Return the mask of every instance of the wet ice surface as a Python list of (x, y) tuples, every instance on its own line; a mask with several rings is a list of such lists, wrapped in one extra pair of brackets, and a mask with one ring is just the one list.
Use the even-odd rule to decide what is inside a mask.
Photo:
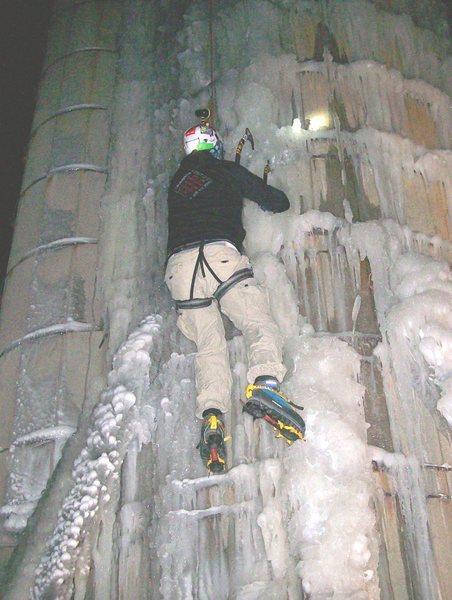
[[(153, 547), (157, 550), (162, 569), (161, 590), (163, 598), (210, 597), (267, 598), (300, 597), (301, 577), (306, 590), (320, 594), (329, 593), (334, 589), (347, 593), (359, 591), (374, 576), (369, 566), (374, 518), (368, 507), (369, 462), (366, 457), (365, 428), (362, 411), (362, 387), (355, 381), (359, 360), (344, 342), (305, 338), (292, 350), (297, 361), (295, 372), (287, 384), (287, 390), (298, 389), (293, 401), (305, 403), (307, 423), (307, 442), (288, 446), (281, 440), (275, 440), (271, 430), (242, 413), (238, 400), (228, 420), (228, 429), (233, 432), (228, 447), (230, 469), (226, 475), (207, 477), (192, 446), (181, 447), (182, 439), (168, 447), (163, 441), (171, 431), (178, 430), (194, 408), (193, 400), (184, 408), (164, 398), (164, 420), (156, 432), (159, 449), (157, 476), (164, 484), (158, 495), (157, 514), (161, 515), (153, 527)], [(231, 342), (231, 355), (238, 359), (235, 365), (236, 384), (234, 396), (242, 396), (245, 371), (241, 337)], [(328, 378), (340, 374), (345, 385), (340, 392)], [(309, 355), (308, 376), (304, 375), (300, 365)], [(181, 369), (181, 357), (174, 356), (171, 368)], [(332, 550), (338, 541), (344, 546), (344, 556)], [(193, 387), (193, 382), (184, 378), (181, 382), (185, 388)], [(198, 423), (192, 432), (195, 440), (199, 429)], [(184, 405), (188, 398), (181, 389)], [(360, 518), (352, 517), (358, 509)], [(350, 554), (350, 562), (343, 558)]]
[[(378, 595), (377, 550), (374, 516), (369, 507), (372, 487), (363, 405), (363, 387), (357, 382), (361, 359), (347, 344), (333, 337), (315, 336), (330, 326), (320, 256), (312, 246), (313, 235), (321, 234), (331, 261), (331, 293), (335, 307), (335, 332), (350, 332), (360, 313), (360, 261), (367, 257), (372, 271), (374, 297), (383, 340), (376, 352), (384, 364), (385, 376), (395, 378), (397, 395), (406, 401), (416, 384), (422, 392), (416, 400), (451, 423), (450, 330), (450, 280), (444, 259), (450, 247), (440, 237), (422, 236), (397, 223), (407, 223), (407, 197), (419, 201), (435, 185), (451, 194), (450, 115), (446, 76), (449, 65), (438, 36), (414, 26), (408, 17), (377, 12), (372, 3), (349, 2), (331, 5), (326, 19), (349, 53), (350, 64), (300, 60), (286, 32), (299, 26), (295, 17), (288, 26), (289, 2), (254, 1), (218, 7), (217, 93), (220, 124), (230, 159), (246, 126), (253, 131), (257, 149), (243, 148), (242, 163), (260, 176), (267, 159), (271, 164), (270, 183), (285, 190), (291, 200), (290, 214), (270, 215), (249, 202), (245, 208), (246, 248), (253, 261), (256, 276), (270, 291), (271, 310), (285, 338), (285, 359), (290, 369), (283, 388), (290, 398), (305, 407), (306, 441), (288, 447), (266, 426), (241, 412), (247, 360), (240, 335), (228, 342), (234, 379), (234, 407), (227, 419), (229, 468), (227, 475), (207, 478), (198, 456), (199, 423), (194, 418), (193, 356), (188, 345), (179, 341), (161, 306), (123, 343), (143, 307), (143, 272), (133, 268), (135, 264), (161, 262), (166, 237), (161, 214), (170, 167), (175, 167), (180, 132), (192, 124), (194, 110), (208, 100), (209, 67), (202, 43), (208, 27), (203, 3), (193, 3), (175, 45), (180, 72), (168, 70), (161, 77), (179, 77), (180, 96), (162, 105), (155, 98), (148, 108), (148, 91), (141, 82), (122, 81), (117, 97), (127, 106), (120, 142), (112, 172), (121, 182), (105, 226), (112, 244), (122, 246), (121, 261), (110, 247), (111, 261), (121, 275), (106, 293), (111, 319), (111, 349), (121, 346), (93, 419), (88, 441), (74, 468), (74, 486), (63, 507), (53, 537), (37, 571), (33, 597), (40, 598), (50, 589), (62, 598), (71, 597), (72, 578), (85, 581), (93, 568), (97, 598), (110, 597), (99, 566), (127, 560), (133, 549), (147, 557), (153, 582), (126, 583), (152, 598), (265, 600), (302, 597), (302, 588), (313, 599), (358, 600)], [(407, 520), (415, 535), (416, 523), (427, 523), (419, 466), (426, 457), (422, 439), (417, 434), (416, 411), (408, 409), (404, 423), (414, 441), (409, 460), (398, 460), (402, 447), (394, 417), (392, 425), (397, 454), (386, 460), (395, 472), (404, 509), (416, 498)], [(347, 184), (346, 159), (352, 164), (376, 221), (357, 224), (356, 208), (341, 187), (334, 216), (324, 205), (330, 194), (327, 157), (333, 146), (337, 151), (341, 183)], [(1, 509), (14, 531), (22, 530), (46, 482), (22, 477), (23, 464), (17, 464), (11, 488), (11, 503)], [(419, 110), (433, 98), (430, 120), (438, 135), (427, 147), (410, 139), (413, 104)], [(119, 534), (105, 556), (84, 560), (102, 520), (117, 519)], [(343, 102), (348, 131), (331, 118), (328, 129), (317, 131), (302, 127), (325, 111), (333, 91)], [(27, 394), (27, 440), (49, 438), (33, 415), (39, 397)], [(412, 550), (425, 574), (432, 568), (423, 526)], [(152, 163), (147, 192), (139, 197), (133, 183), (149, 159)], [(318, 19), (321, 3), (298, 3), (303, 19)], [(398, 59), (397, 70), (384, 67), (387, 49)], [(147, 245), (141, 245), (136, 235), (145, 220)], [(119, 502), (116, 496), (119, 478), (128, 483)], [(114, 269), (107, 259), (103, 276), (107, 280)], [(153, 302), (161, 301), (161, 289), (151, 289)], [(158, 368), (158, 375), (149, 382), (148, 367)], [(406, 173), (414, 172), (415, 184), (408, 188)], [(149, 138), (160, 151), (147, 153)], [(427, 579), (425, 594), (429, 598), (431, 581)]]
[[(196, 448), (200, 425), (194, 418), (194, 393), (192, 357), (173, 353), (166, 364), (162, 365), (155, 383), (160, 396), (150, 389), (142, 398), (142, 409), (151, 403), (156, 415), (156, 429), (140, 440), (151, 443), (153, 464), (146, 467), (153, 473), (155, 519), (151, 519), (151, 551), (163, 598), (210, 597), (220, 580), (219, 598), (285, 597), (288, 592), (299, 598), (301, 586), (314, 597), (335, 592), (349, 598), (365, 597), (365, 591), (376, 586), (374, 544), (374, 516), (369, 508), (370, 490), (370, 463), (366, 454), (363, 388), (357, 381), (360, 359), (347, 344), (336, 339), (321, 339), (305, 334), (311, 332), (296, 311), (281, 310), (288, 298), (294, 300), (294, 291), (281, 263), (269, 253), (255, 257), (256, 273), (278, 282), (281, 293), (273, 298), (272, 307), (286, 339), (287, 360), (294, 366), (283, 388), (297, 404), (304, 404), (307, 427), (306, 443), (297, 442), (290, 447), (275, 438), (271, 429), (242, 414), (239, 399), (245, 384), (246, 361), (241, 336), (230, 341), (231, 358), (236, 381), (234, 391), (235, 405), (227, 423), (233, 439), (228, 445), (230, 471), (223, 477), (206, 478)], [(134, 431), (127, 414), (137, 409), (133, 386), (146, 389), (146, 372), (152, 335), (138, 329), (121, 349), (109, 378), (109, 386), (95, 410), (92, 432), (74, 470), (75, 486), (60, 516), (60, 523), (37, 575), (36, 598), (49, 586), (65, 590), (76, 562), (77, 548), (92, 527), (99, 506), (108, 511), (109, 488), (117, 474)], [(130, 502), (122, 516), (125, 531), (141, 505)], [(122, 473), (138, 481), (144, 473)], [(336, 552), (338, 543), (344, 552)]]
[[(411, 357), (403, 357), (406, 363), (414, 359), (418, 364), (418, 368), (424, 371), (424, 377), (434, 383), (440, 391), (440, 397), (436, 406), (452, 427), (452, 279), (449, 265), (445, 262), (440, 262), (414, 254), (409, 253), (401, 256), (396, 265), (393, 274), (395, 292), (399, 301), (390, 311), (388, 324), (392, 348), (398, 347), (402, 353), (407, 354), (406, 339), (409, 343)], [(405, 370), (400, 369), (400, 377), (405, 373), (404, 388), (411, 387), (411, 374)], [(401, 336), (405, 340), (400, 343)]]
[[(206, 477), (196, 447), (200, 427), (194, 416), (193, 354), (174, 353), (161, 365), (151, 387), (147, 375), (151, 340), (169, 335), (152, 316), (132, 335), (115, 358), (108, 388), (94, 412), (93, 430), (74, 470), (75, 485), (36, 577), (35, 598), (42, 597), (43, 588), (69, 589), (79, 545), (95, 526), (99, 505), (107, 512), (109, 492), (133, 437), (150, 449), (149, 460), (141, 467), (134, 461), (124, 463), (122, 476), (138, 490), (141, 482), (152, 477), (153, 509), (149, 522), (150, 570), (163, 598), (210, 598), (215, 593), (221, 598), (301, 598), (301, 589), (318, 599), (334, 593), (341, 598), (366, 598), (377, 591), (375, 517), (369, 506), (372, 487), (363, 405), (363, 387), (357, 382), (361, 359), (344, 341), (316, 336), (312, 326), (298, 313), (294, 285), (287, 275), (297, 258), (295, 249), (285, 252), (286, 269), (274, 252), (262, 252), (258, 245), (252, 254), (258, 279), (279, 291), (270, 295), (272, 310), (285, 338), (285, 359), (292, 367), (283, 388), (293, 401), (305, 407), (306, 441), (287, 446), (265, 425), (242, 413), (240, 400), (245, 384), (246, 358), (241, 335), (228, 342), (234, 376), (234, 407), (226, 422), (233, 439), (228, 443), (229, 471), (223, 476)], [(421, 353), (439, 378), (447, 361), (447, 344), (440, 323), (446, 315), (444, 294), (449, 293), (446, 263), (405, 250), (417, 238), (393, 223), (348, 225), (330, 215), (313, 211), (300, 220), (299, 237), (316, 228), (331, 234), (339, 228), (350, 257), (367, 256), (381, 262), (380, 236), (386, 237), (390, 270), (374, 268), (374, 283), (382, 323), (402, 363), (412, 341), (432, 338)], [(131, 494), (120, 515), (125, 544), (143, 511), (143, 503)], [(413, 518), (425, 515), (420, 485), (412, 487), (418, 463), (415, 455), (408, 480), (405, 460), (400, 471), (400, 497), (415, 490), (420, 503)], [(429, 294), (429, 304), (404, 305), (418, 294)], [(411, 381), (398, 369), (401, 393)], [(421, 552), (420, 561), (428, 573), (430, 556)], [(334, 281), (338, 298), (345, 283), (338, 277)], [(271, 238), (273, 222), (268, 218), (263, 231)], [(140, 407), (136, 404), (135, 385), (142, 391)], [(293, 224), (287, 216), (287, 231), (293, 232)], [(391, 462), (395, 471), (398, 463), (396, 454)], [(391, 354), (391, 346), (378, 350)]]

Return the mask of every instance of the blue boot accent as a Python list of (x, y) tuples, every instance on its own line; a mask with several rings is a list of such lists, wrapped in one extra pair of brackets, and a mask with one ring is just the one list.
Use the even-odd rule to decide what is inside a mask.
[(261, 385), (253, 385), (249, 384), (246, 390), (247, 401), (244, 407), (244, 411), (249, 413), (255, 418), (262, 418), (268, 423), (282, 436), (290, 443), (299, 439), (304, 439), (305, 428), (305, 424), (302, 418), (292, 407), (290, 401), (277, 390)]
[(268, 388), (275, 389), (279, 392), (279, 382), (275, 377), (267, 375), (263, 375), (256, 378), (254, 382), (254, 385), (260, 387), (264, 386)]

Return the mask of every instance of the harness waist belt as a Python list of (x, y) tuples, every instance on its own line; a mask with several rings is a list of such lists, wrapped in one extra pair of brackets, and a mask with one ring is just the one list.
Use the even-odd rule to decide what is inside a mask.
[(222, 238), (223, 239), (210, 239), (203, 241), (202, 240), (198, 241), (190, 242), (186, 244), (183, 244), (174, 248), (168, 255), (167, 260), (173, 255), (183, 251), (196, 248), (202, 245), (203, 246), (215, 243), (225, 243), (229, 244), (233, 247), (240, 251), (230, 240)]

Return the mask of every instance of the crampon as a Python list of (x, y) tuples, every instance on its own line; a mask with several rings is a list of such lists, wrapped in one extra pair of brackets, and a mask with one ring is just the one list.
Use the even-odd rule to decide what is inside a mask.
[(209, 473), (220, 473), (226, 471), (226, 453), (225, 448), (224, 425), (220, 411), (205, 411), (203, 424), (201, 430), (201, 438), (197, 447), (200, 451), (201, 458)]
[(243, 410), (255, 418), (261, 418), (275, 429), (279, 437), (284, 437), (289, 445), (298, 440), (303, 440), (305, 432), (305, 425), (304, 421), (301, 417), (292, 407), (302, 409), (292, 403), (277, 390), (266, 386), (251, 384), (247, 386), (246, 395), (247, 400), (244, 406)]

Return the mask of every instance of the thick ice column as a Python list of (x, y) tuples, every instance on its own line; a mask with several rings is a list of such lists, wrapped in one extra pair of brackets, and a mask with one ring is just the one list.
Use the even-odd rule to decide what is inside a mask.
[[(61, 0), (56, 2), (27, 158), (14, 239), (10, 259), (0, 323), (0, 378), (2, 382), (2, 421), (0, 427), (0, 447), (12, 447), (11, 452), (0, 454), (0, 493), (6, 506), (1, 510), (6, 531), (16, 532), (22, 529), (57, 462), (65, 440), (76, 428), (88, 384), (93, 376), (102, 372), (101, 325), (102, 302), (96, 293), (96, 273), (98, 260), (99, 208), (108, 172), (111, 107), (117, 59), (116, 39), (121, 13), (121, 2), (84, 2)], [(8, 472), (15, 473), (8, 481)]]

